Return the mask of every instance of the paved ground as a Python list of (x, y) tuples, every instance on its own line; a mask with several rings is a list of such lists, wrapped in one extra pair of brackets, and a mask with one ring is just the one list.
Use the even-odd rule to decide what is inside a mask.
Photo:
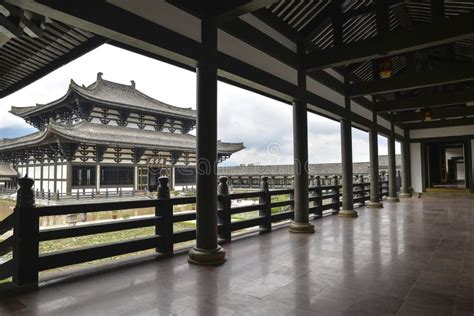
[(0, 315), (167, 315), (171, 314), (194, 315), (431, 315), (474, 315), (474, 199), (420, 199), (415, 198), (395, 204), (386, 203), (382, 210), (360, 208), (358, 219), (342, 219), (334, 216), (315, 221), (317, 232), (313, 235), (290, 235), (285, 228), (264, 235), (246, 238), (225, 246), (228, 260), (223, 266), (211, 268), (188, 265), (185, 255), (178, 255), (170, 259), (147, 263), (79, 280), (42, 288), (38, 291), (12, 298), (0, 299)]

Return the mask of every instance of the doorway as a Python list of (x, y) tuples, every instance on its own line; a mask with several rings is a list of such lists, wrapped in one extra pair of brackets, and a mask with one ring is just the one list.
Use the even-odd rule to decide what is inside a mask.
[(467, 147), (465, 142), (454, 142), (450, 143), (436, 142), (425, 144), (425, 183), (427, 191), (434, 190), (459, 190), (466, 191), (469, 187), (469, 175), (466, 167)]

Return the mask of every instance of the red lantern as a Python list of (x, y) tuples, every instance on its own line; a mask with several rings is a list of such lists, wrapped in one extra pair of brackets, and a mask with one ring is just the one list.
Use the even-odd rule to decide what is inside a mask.
[(432, 115), (431, 111), (428, 110), (424, 112), (424, 121), (431, 121), (432, 117)]
[(391, 57), (383, 57), (385, 58), (380, 58), (378, 61), (379, 74), (380, 78), (384, 79), (389, 78), (391, 77), (393, 70), (393, 66)]

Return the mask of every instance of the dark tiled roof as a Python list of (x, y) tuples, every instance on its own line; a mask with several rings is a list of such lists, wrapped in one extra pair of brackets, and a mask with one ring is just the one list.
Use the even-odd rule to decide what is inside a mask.
[[(0, 141), (0, 150), (18, 149), (23, 147), (36, 146), (45, 143), (49, 143), (51, 138), (52, 142), (58, 135), (61, 140), (72, 142), (93, 144), (116, 145), (127, 147), (138, 147), (154, 149), (171, 150), (181, 150), (189, 152), (194, 152), (196, 148), (196, 137), (189, 134), (183, 134), (162, 132), (107, 125), (92, 123), (82, 121), (71, 125), (55, 124), (49, 124), (45, 130), (18, 138), (12, 139), (4, 139)], [(231, 154), (244, 148), (243, 143), (227, 143), (218, 141), (218, 152), (224, 154)]]
[(129, 85), (121, 84), (102, 79), (102, 73), (98, 73), (96, 81), (87, 87), (79, 85), (71, 80), (68, 91), (64, 97), (46, 104), (39, 104), (35, 107), (12, 107), (10, 112), (15, 115), (22, 117), (26, 117), (60, 104), (74, 92), (85, 98), (99, 103), (108, 104), (118, 107), (126, 108), (130, 110), (151, 112), (192, 119), (196, 119), (196, 111), (190, 108), (182, 108), (170, 105), (150, 97), (136, 89), (134, 81)]
[(4, 178), (5, 177), (13, 177), (18, 176), (18, 172), (13, 168), (12, 164), (5, 162), (0, 162), (0, 177)]

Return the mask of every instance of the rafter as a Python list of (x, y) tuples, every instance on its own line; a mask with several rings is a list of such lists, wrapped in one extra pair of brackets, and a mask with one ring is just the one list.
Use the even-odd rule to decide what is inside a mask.
[(474, 90), (467, 90), (467, 91), (443, 93), (425, 96), (427, 95), (398, 99), (393, 101), (379, 102), (375, 104), (375, 110), (378, 112), (393, 112), (410, 110), (427, 107), (430, 108), (440, 107), (471, 102), (474, 102)]
[(406, 73), (386, 79), (367, 82), (355, 83), (352, 85), (351, 92), (351, 96), (373, 95), (393, 92), (427, 87), (462, 82), (474, 80), (474, 65), (470, 64), (459, 64), (447, 64), (439, 66), (438, 69), (430, 71), (424, 72)]
[(318, 31), (326, 26), (331, 23), (331, 19), (334, 14), (336, 9), (341, 7), (342, 0), (335, 0), (328, 3), (316, 16), (303, 27), (300, 32), (305, 40), (310, 40)]
[(469, 38), (474, 35), (474, 13), (469, 13), (454, 18), (433, 23), (420, 25), (411, 30), (399, 30), (388, 33), (383, 39), (375, 38), (360, 41), (346, 45), (342, 48), (333, 48), (320, 51), (315, 51), (306, 55), (305, 60), (305, 68), (309, 71), (340, 66), (357, 62), (378, 58), (383, 56), (400, 54), (441, 45)]

